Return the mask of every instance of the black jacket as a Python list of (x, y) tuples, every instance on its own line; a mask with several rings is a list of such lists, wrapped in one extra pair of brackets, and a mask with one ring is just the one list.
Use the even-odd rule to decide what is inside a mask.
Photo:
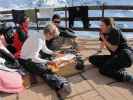
[(60, 36), (70, 38), (76, 38), (77, 37), (75, 33), (72, 29), (63, 27), (59, 27), (60, 35)]

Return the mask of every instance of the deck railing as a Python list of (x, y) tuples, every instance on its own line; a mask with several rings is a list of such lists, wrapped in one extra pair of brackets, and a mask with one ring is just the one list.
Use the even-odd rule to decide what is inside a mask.
[[(101, 16), (97, 17), (93, 16), (95, 17), (91, 16), (93, 17), (88, 16), (89, 21), (100, 21), (104, 16), (105, 18), (105, 14), (106, 12), (104, 11), (111, 10), (117, 11), (120, 10), (125, 10), (125, 11), (129, 10), (133, 10), (133, 6), (129, 5), (106, 5), (104, 4), (100, 6), (88, 6), (89, 9), (87, 10), (93, 10), (98, 11), (96, 10), (101, 11)], [(65, 17), (62, 18), (63, 21), (65, 21), (65, 26), (68, 27), (68, 16), (69, 18), (67, 11), (68, 13), (68, 7), (60, 7), (62, 8), (57, 8), (53, 9), (57, 12), (62, 11), (66, 12), (65, 13)], [(124, 22), (133, 22), (133, 16), (131, 17), (111, 17), (113, 18), (117, 21)], [(30, 27), (31, 29), (35, 29), (39, 30), (43, 28), (44, 27), (40, 27), (38, 24), (39, 21), (48, 21), (51, 19), (47, 18), (38, 18), (37, 16), (36, 20), (37, 20), (36, 22), (37, 26), (35, 27)], [(74, 30), (81, 31), (98, 31), (98, 28), (92, 27), (91, 27), (87, 29), (81, 28), (75, 28), (77, 27), (73, 28)], [(133, 28), (123, 28), (122, 31), (125, 32), (133, 32)], [(13, 12), (11, 11), (0, 11), (0, 14), (10, 14)], [(5, 22), (13, 22), (13, 19), (4, 19), (6, 20), (2, 20)], [(38, 10), (39, 9), (35, 9), (37, 13)], [(78, 22), (78, 19), (77, 20)]]

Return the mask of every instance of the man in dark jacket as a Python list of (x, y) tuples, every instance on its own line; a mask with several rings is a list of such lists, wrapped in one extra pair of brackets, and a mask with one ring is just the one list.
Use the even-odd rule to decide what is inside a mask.
[[(60, 26), (61, 19), (59, 15), (58, 14), (54, 14), (56, 15), (53, 15), (52, 19), (52, 23), (58, 28), (60, 33), (59, 36), (53, 39), (46, 41), (46, 44), (49, 49), (53, 50), (57, 50), (65, 43), (67, 43), (65, 41), (71, 45), (72, 45), (73, 48), (77, 49), (78, 47), (77, 43), (76, 42), (77, 37), (75, 33), (72, 29)], [(50, 59), (51, 57), (51, 56), (42, 52), (42, 51), (41, 49), (40, 54), (41, 58), (44, 58), (47, 59), (45, 58)]]
[(60, 36), (70, 38), (76, 38), (78, 36), (76, 36), (74, 31), (73, 30), (69, 28), (63, 27), (60, 26), (61, 19), (59, 15), (57, 14), (55, 14), (52, 19), (52, 22), (58, 27), (60, 32)]
[[(47, 44), (48, 48), (52, 49), (56, 49), (57, 46), (59, 49), (60, 46), (55, 45), (58, 44), (58, 45), (61, 44), (59, 45), (66, 43), (65, 40), (67, 40), (70, 44), (71, 45), (75, 48), (77, 48), (77, 44), (76, 41), (77, 37), (75, 33), (72, 29), (60, 26), (61, 19), (59, 15), (57, 14), (55, 14), (52, 19), (52, 21), (58, 28), (60, 32), (60, 34), (58, 38), (50, 40), (51, 41), (47, 41)], [(54, 42), (57, 40), (59, 43)]]

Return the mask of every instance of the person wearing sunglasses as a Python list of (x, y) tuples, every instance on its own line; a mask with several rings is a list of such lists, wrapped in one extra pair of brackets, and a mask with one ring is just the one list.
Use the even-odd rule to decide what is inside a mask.
[(73, 30), (69, 28), (63, 27), (60, 25), (61, 21), (61, 19), (59, 15), (58, 14), (54, 14), (56, 15), (53, 15), (52, 20), (53, 23), (58, 27), (60, 32), (60, 36), (70, 38), (76, 38), (78, 36), (76, 36), (74, 31)]
[[(61, 26), (60, 22), (61, 24), (61, 19), (59, 15), (58, 14), (54, 14), (56, 15), (53, 15), (52, 19), (52, 23), (59, 29), (60, 33), (60, 34), (57, 38), (53, 39), (50, 40), (46, 42), (46, 43), (48, 47), (49, 48), (53, 50), (59, 49), (61, 45), (59, 44), (65, 43), (64, 40), (67, 39), (68, 41), (72, 41), (70, 43), (72, 44), (69, 44), (73, 46), (73, 48), (77, 48), (78, 46), (76, 42), (77, 37), (75, 33), (72, 29)], [(54, 42), (57, 40), (59, 43)]]

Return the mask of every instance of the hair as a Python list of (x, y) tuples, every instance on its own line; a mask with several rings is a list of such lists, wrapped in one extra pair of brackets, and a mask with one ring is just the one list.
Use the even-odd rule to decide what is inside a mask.
[(108, 26), (111, 26), (112, 28), (116, 28), (116, 26), (115, 22), (113, 18), (102, 18), (104, 19), (100, 20)]
[(18, 24), (21, 25), (28, 19), (30, 18), (28, 16), (24, 16), (24, 18), (22, 18)]
[(50, 23), (46, 25), (46, 28), (45, 26), (43, 30), (44, 34), (50, 33), (48, 32), (53, 32), (55, 29), (55, 31), (54, 35), (57, 36), (58, 36), (60, 32), (59, 31), (57, 27), (52, 23)]
[(52, 18), (52, 22), (54, 19), (60, 19), (60, 15), (56, 14), (54, 14)]

